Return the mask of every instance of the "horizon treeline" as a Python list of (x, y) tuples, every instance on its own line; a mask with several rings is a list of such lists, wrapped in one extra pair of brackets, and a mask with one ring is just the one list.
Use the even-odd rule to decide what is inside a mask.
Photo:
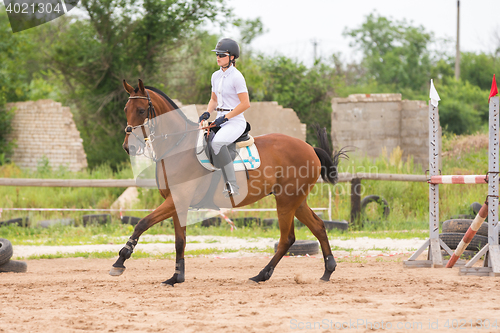
[(140, 77), (146, 85), (159, 88), (172, 98), (180, 100), (184, 104), (204, 104), (209, 101), (211, 88), (210, 81), (212, 73), (218, 69), (212, 49), (221, 36), (207, 32), (207, 24), (217, 24), (221, 31), (230, 28), (237, 36), (231, 36), (239, 41), (242, 54), (236, 65), (245, 77), (251, 101), (276, 101), (285, 108), (292, 108), (303, 123), (308, 124), (307, 141), (313, 145), (317, 143), (312, 123), (331, 129), (331, 99), (355, 93), (401, 93), (404, 99), (428, 100), (431, 77), (440, 95), (440, 119), (445, 133), (468, 134), (481, 130), (488, 121), (488, 98), (493, 74), (498, 73), (500, 44), (494, 54), (461, 52), (460, 80), (454, 78), (454, 40), (436, 39), (431, 31), (403, 20), (396, 20), (374, 13), (368, 15), (360, 26), (344, 30), (343, 35), (361, 55), (360, 62), (349, 61), (340, 53), (317, 59), (311, 67), (283, 54), (265, 55), (251, 48), (251, 41), (266, 32), (260, 18), (245, 20), (235, 17), (224, 0), (148, 0), (142, 1), (82, 0), (79, 7), (84, 14), (80, 17), (66, 15), (35, 28), (12, 34), (5, 9), (0, 9), (0, 129), (0, 165), (8, 161), (14, 143), (5, 141), (13, 114), (4, 103), (43, 99), (52, 99), (70, 107), (82, 138), (90, 169), (106, 163), (115, 169), (129, 158), (122, 148), (126, 119), (123, 110), (128, 97), (122, 86), (123, 78), (135, 86)]

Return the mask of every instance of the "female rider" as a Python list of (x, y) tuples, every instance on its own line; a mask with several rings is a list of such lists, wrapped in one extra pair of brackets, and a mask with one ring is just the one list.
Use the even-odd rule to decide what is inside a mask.
[(217, 117), (214, 122), (220, 128), (214, 137), (212, 143), (214, 162), (215, 167), (221, 168), (226, 186), (224, 192), (226, 197), (238, 195), (238, 187), (236, 183), (235, 173), (231, 157), (227, 147), (242, 135), (246, 128), (246, 121), (242, 113), (250, 107), (248, 92), (245, 80), (240, 71), (235, 68), (235, 60), (240, 56), (240, 50), (238, 45), (234, 40), (227, 38), (223, 38), (217, 43), (216, 48), (211, 51), (216, 52), (217, 60), (220, 69), (213, 73), (211, 80), (212, 89), (211, 98), (206, 111), (200, 117), (198, 121), (207, 120), (213, 110), (217, 110)]

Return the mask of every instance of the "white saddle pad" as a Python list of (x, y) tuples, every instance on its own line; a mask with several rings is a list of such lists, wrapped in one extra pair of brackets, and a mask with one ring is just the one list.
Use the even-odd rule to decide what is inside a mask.
[[(253, 145), (241, 148), (237, 148), (237, 153), (233, 164), (235, 171), (251, 170), (256, 169), (260, 166), (260, 158), (258, 150), (254, 143)], [(196, 153), (198, 160), (203, 167), (210, 171), (219, 170), (216, 168), (211, 164), (209, 159), (205, 152), (204, 145), (204, 138), (203, 133), (201, 130), (198, 139)]]

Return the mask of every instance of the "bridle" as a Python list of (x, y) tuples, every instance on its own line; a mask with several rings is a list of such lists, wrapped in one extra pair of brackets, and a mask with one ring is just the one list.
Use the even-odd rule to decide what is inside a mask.
[(156, 112), (153, 105), (149, 95), (149, 92), (146, 90), (147, 97), (143, 96), (130, 96), (129, 99), (147, 99), (148, 101), (147, 117), (143, 125), (133, 126), (132, 126), (127, 123), (127, 125), (125, 129), (126, 134), (128, 135), (133, 132), (134, 129), (141, 127), (148, 123), (148, 128), (153, 135), (154, 137), (154, 128), (156, 124)]
[[(149, 147), (152, 153), (151, 157), (144, 155), (157, 163), (159, 161), (163, 158), (170, 152), (174, 149), (183, 141), (187, 134), (187, 128), (188, 124), (185, 120), (185, 128), (184, 132), (180, 132), (171, 134), (157, 135), (155, 133), (155, 128), (157, 124), (156, 116), (157, 117), (156, 112), (149, 95), (149, 92), (145, 89), (147, 96), (130, 96), (129, 99), (147, 99), (148, 103), (147, 117), (143, 124), (136, 126), (132, 126), (127, 123), (125, 130), (126, 135), (132, 134), (138, 141), (144, 145), (144, 147)], [(175, 145), (162, 154), (160, 157), (157, 157), (152, 145), (156, 138), (161, 138), (167, 140), (169, 136), (179, 135), (182, 134), (182, 137), (177, 141)], [(144, 143), (133, 131), (138, 128), (142, 128), (147, 124), (149, 132), (149, 135), (144, 135)]]

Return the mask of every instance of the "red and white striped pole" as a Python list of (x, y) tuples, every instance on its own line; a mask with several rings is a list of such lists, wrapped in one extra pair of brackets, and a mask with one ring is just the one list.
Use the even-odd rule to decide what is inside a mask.
[(429, 183), (434, 184), (488, 184), (488, 177), (484, 175), (448, 175), (446, 176), (431, 176), (429, 182)]
[(223, 210), (219, 211), (219, 213), (226, 221), (228, 223), (231, 225), (230, 230), (233, 231), (233, 227), (235, 229), (237, 229), (235, 225), (232, 220), (227, 217), (222, 211)]
[(483, 205), (479, 211), (477, 215), (471, 224), (471, 225), (460, 242), (447, 264), (445, 268), (452, 268), (456, 262), (460, 257), (474, 237), (477, 232), (488, 215), (488, 202), (486, 201)]

